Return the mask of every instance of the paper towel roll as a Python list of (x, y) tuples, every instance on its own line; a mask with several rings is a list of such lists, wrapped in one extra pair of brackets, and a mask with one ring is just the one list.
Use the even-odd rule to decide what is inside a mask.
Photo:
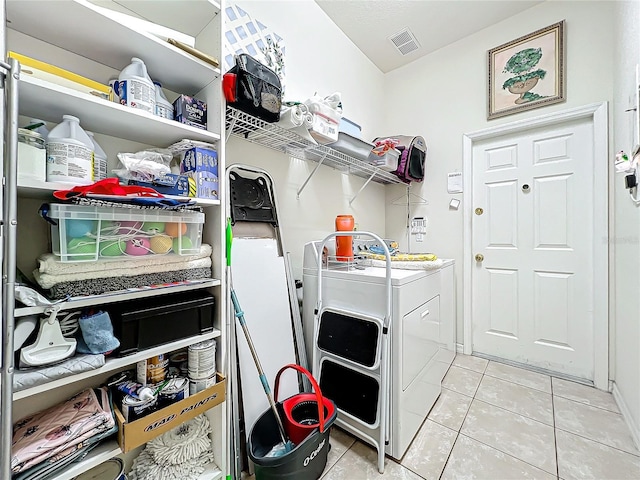
[(304, 115), (302, 109), (297, 105), (290, 107), (283, 107), (281, 111), (280, 119), (277, 125), (285, 129), (291, 129), (297, 127), (302, 126), (304, 121)]
[(313, 114), (311, 113), (307, 113), (304, 117), (304, 123), (303, 123), (305, 128), (309, 129), (312, 127), (313, 123)]

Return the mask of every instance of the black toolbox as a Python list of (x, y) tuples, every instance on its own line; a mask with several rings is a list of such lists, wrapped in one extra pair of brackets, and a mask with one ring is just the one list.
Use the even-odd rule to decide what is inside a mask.
[(124, 356), (143, 350), (185, 338), (213, 331), (214, 307), (214, 297), (206, 292), (188, 292), (117, 303), (106, 308), (111, 318), (115, 336), (119, 339), (121, 345), (116, 351), (117, 356)]

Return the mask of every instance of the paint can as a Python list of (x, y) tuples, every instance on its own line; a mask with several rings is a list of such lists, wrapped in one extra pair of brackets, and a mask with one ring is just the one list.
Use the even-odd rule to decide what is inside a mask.
[(157, 401), (157, 395), (150, 399), (142, 400), (129, 395), (128, 395), (123, 398), (122, 405), (122, 413), (126, 422), (131, 422), (148, 414), (156, 407)]
[(189, 379), (189, 391), (190, 395), (194, 395), (216, 384), (217, 379), (215, 373), (212, 377), (204, 379)]
[(189, 378), (193, 380), (201, 380), (209, 378), (216, 375), (216, 362), (215, 358), (216, 348), (216, 341), (212, 339), (189, 346), (188, 351), (188, 366)]
[(76, 480), (126, 480), (124, 462), (119, 458), (112, 458), (73, 478)]
[(171, 354), (169, 358), (170, 358), (169, 363), (171, 366), (175, 366), (178, 367), (183, 363), (188, 361), (188, 355), (187, 351), (183, 351)]
[(143, 385), (156, 384), (163, 382), (166, 378), (169, 360), (167, 356), (163, 354), (161, 354), (145, 360), (142, 360), (137, 363), (137, 382)]
[(188, 379), (183, 377), (176, 377), (167, 381), (167, 383), (158, 394), (158, 403), (160, 407), (163, 407), (182, 400), (189, 397), (190, 391)]

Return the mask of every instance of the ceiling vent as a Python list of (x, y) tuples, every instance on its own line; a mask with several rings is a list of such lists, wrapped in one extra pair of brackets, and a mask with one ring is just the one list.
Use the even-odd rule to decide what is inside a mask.
[(407, 28), (389, 37), (389, 39), (394, 45), (402, 55), (406, 55), (415, 50), (419, 49), (419, 44), (412, 32)]

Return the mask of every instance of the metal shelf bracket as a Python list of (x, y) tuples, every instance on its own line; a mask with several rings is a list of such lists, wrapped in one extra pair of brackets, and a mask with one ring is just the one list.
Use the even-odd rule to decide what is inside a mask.
[(364, 190), (367, 185), (371, 182), (375, 175), (375, 172), (371, 174), (371, 175), (362, 186), (354, 196), (349, 201), (349, 202), (350, 207), (360, 193)]

